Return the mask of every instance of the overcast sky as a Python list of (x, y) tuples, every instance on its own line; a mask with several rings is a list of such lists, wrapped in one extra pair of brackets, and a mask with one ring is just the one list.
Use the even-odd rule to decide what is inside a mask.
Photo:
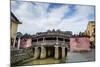
[(48, 29), (52, 30), (53, 29), (57, 29), (55, 30), (59, 29), (63, 31), (71, 31), (75, 34), (78, 34), (80, 32), (84, 32), (86, 30), (88, 22), (89, 21), (95, 20), (95, 7), (93, 6), (76, 5), (66, 4), (50, 3), (45, 3), (33, 2), (29, 2), (15, 1), (11, 1), (11, 10), (14, 14), (19, 20), (20, 21), (23, 23), (19, 25), (18, 28), (18, 32), (22, 32), (23, 34), (27, 33), (29, 34), (33, 34), (37, 32), (44, 32), (48, 30)]

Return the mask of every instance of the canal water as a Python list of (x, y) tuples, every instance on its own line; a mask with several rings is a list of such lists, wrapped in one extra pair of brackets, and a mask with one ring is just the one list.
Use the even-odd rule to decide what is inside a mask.
[(61, 59), (57, 60), (53, 58), (40, 59), (34, 60), (28, 62), (23, 64), (24, 65), (34, 65), (47, 64), (54, 64), (65, 63), (69, 63), (82, 62), (95, 61), (95, 50), (93, 48), (91, 51), (87, 52), (68, 52), (68, 54), (66, 58), (67, 59)]

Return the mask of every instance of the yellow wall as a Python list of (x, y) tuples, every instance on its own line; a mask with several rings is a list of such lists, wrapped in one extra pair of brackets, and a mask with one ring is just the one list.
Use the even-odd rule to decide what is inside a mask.
[(18, 24), (14, 22), (11, 22), (11, 38), (13, 38), (14, 39), (13, 44), (14, 47), (15, 45), (16, 36)]
[(90, 41), (94, 43), (95, 46), (95, 30), (94, 32), (95, 28), (95, 21), (92, 23), (90, 22), (87, 27), (86, 33), (89, 37), (90, 35)]
[(92, 34), (94, 34), (95, 23), (89, 23), (87, 29), (87, 35), (92, 36)]
[(13, 22), (10, 23), (12, 23), (11, 26), (12, 24), (11, 29), (11, 37), (14, 38), (16, 37), (17, 30), (18, 24), (17, 24)]

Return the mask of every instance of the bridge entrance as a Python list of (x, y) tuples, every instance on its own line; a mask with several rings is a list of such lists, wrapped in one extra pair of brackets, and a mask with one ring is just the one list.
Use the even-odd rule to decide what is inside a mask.
[(45, 47), (46, 49), (46, 57), (54, 57), (55, 51), (55, 50), (54, 46), (49, 46), (51, 47)]

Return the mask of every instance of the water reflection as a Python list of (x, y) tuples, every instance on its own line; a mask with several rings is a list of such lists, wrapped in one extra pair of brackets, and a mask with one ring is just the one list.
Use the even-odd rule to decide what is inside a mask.
[(53, 58), (48, 58), (44, 59), (39, 59), (28, 62), (29, 63), (25, 63), (22, 65), (33, 65), (46, 64), (56, 64), (61, 63), (65, 63), (67, 61), (65, 59), (61, 59), (57, 60)]
[(93, 49), (89, 52), (68, 52), (68, 54), (66, 58), (64, 59), (58, 59), (58, 60), (53, 58), (39, 59), (33, 60), (29, 62), (22, 64), (25, 65), (33, 65), (46, 64), (53, 64), (66, 63), (80, 62), (91, 61), (95, 61), (95, 50)]

